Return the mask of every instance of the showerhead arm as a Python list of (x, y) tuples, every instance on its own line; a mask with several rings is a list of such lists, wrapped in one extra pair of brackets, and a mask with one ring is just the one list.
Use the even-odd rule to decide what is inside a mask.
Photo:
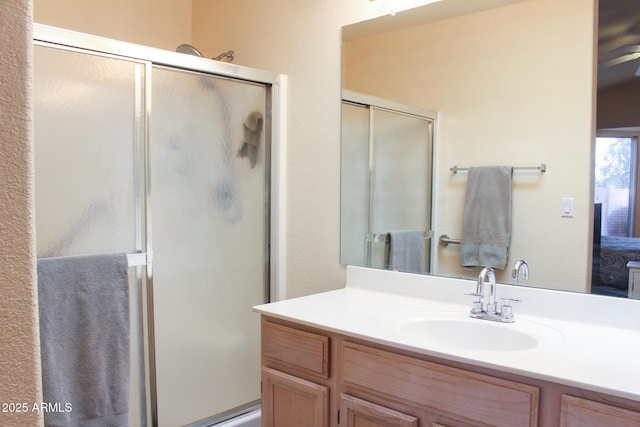
[(229, 50), (228, 52), (225, 52), (221, 54), (216, 57), (212, 58), (212, 59), (220, 61), (225, 58), (229, 59), (228, 60), (228, 62), (232, 62), (234, 60), (235, 54), (233, 50)]
[[(181, 44), (176, 48), (176, 52), (186, 54), (192, 55), (200, 57), (203, 57), (202, 53), (198, 49), (193, 46), (189, 44)], [(221, 54), (211, 59), (215, 60), (220, 61), (226, 57), (230, 63), (234, 60), (235, 54), (233, 50), (230, 50)]]

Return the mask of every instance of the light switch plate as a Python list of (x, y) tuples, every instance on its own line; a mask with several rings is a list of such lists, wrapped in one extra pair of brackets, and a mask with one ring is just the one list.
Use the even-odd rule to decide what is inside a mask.
[(574, 215), (574, 198), (563, 198), (562, 201), (562, 216), (565, 217), (573, 217)]

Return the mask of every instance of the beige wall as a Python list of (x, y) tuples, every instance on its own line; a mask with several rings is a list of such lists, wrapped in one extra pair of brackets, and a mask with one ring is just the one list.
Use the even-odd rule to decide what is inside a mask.
[(31, 5), (29, 1), (17, 0), (3, 1), (0, 11), (0, 86), (0, 157), (2, 164), (0, 168), (0, 269), (0, 393), (0, 403), (27, 403), (26, 413), (0, 411), (0, 425), (34, 426), (43, 424), (41, 414), (32, 410), (32, 405), (42, 400), (40, 380), (40, 362), (37, 305), (37, 293), (35, 277), (35, 254), (33, 222), (33, 199), (31, 93)]
[[(537, 285), (585, 292), (590, 275), (592, 97), (593, 61), (593, 0), (531, 0), (525, 2), (394, 32), (351, 41), (345, 44), (345, 87), (351, 89), (441, 113), (437, 154), (437, 201), (435, 236), (446, 234), (454, 238), (460, 238), (466, 178), (466, 173), (453, 174), (448, 170), (452, 165), (467, 166), (500, 164), (528, 166), (547, 163), (548, 173), (515, 172), (513, 191), (513, 230), (509, 264), (523, 257), (532, 266), (531, 282)], [(439, 247), (437, 273), (448, 275), (472, 275), (478, 272), (459, 268), (459, 247), (452, 245), (445, 249)], [(575, 218), (561, 218), (561, 201), (564, 196), (575, 198)], [(509, 281), (510, 270), (500, 274), (500, 281)]]
[(181, 43), (191, 43), (191, 17), (192, 13), (190, 0), (120, 0), (98, 1), (76, 0), (34, 0), (33, 15), (34, 22), (86, 33), (173, 51)]

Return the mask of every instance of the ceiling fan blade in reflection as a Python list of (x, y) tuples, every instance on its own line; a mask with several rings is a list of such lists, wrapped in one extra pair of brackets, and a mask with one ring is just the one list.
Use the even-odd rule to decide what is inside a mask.
[(636, 44), (631, 44), (629, 45), (624, 45), (613, 50), (612, 52), (617, 53), (636, 53), (640, 52), (640, 45)]
[(631, 53), (625, 54), (615, 58), (602, 62), (598, 64), (598, 68), (607, 68), (640, 58), (640, 52)]

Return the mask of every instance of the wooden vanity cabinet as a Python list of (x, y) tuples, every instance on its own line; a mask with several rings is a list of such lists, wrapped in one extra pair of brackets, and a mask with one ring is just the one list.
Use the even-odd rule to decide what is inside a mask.
[(434, 358), (285, 321), (263, 316), (262, 324), (262, 427), (544, 427), (640, 427), (640, 403), (576, 388), (494, 370)]
[(330, 397), (330, 337), (318, 331), (303, 330), (299, 327), (268, 320), (262, 317), (262, 427), (329, 427)]

